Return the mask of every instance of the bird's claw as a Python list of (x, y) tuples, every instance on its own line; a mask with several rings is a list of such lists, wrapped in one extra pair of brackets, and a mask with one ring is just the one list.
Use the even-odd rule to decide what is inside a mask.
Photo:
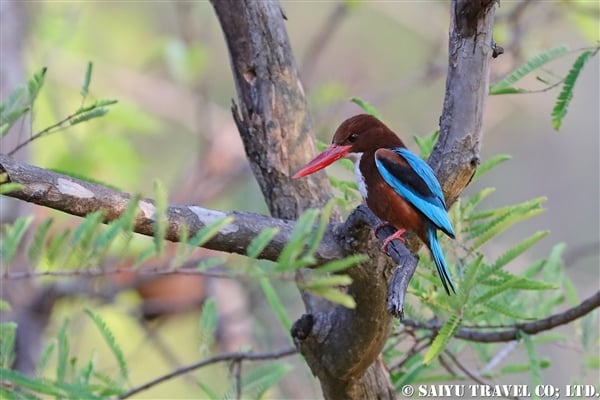
[(403, 243), (406, 244), (406, 239), (401, 236), (402, 235), (406, 232), (406, 229), (400, 229), (396, 231), (396, 232), (385, 239), (381, 248), (381, 251), (389, 255), (388, 248), (389, 243), (393, 240), (395, 239), (399, 240)]

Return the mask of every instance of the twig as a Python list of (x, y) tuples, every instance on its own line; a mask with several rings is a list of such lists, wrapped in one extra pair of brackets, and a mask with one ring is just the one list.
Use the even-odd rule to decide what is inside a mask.
[(412, 356), (420, 352), (431, 345), (432, 339), (430, 336), (427, 340), (423, 341), (425, 339), (420, 339), (415, 341), (413, 345), (406, 354), (404, 358), (398, 363), (394, 365), (389, 368), (390, 372), (393, 372), (401, 369)]
[(295, 354), (299, 351), (293, 347), (277, 351), (264, 353), (252, 353), (242, 352), (228, 353), (209, 358), (193, 364), (183, 367), (177, 369), (134, 388), (118, 396), (118, 399), (125, 399), (178, 376), (187, 373), (215, 363), (226, 361), (240, 362), (245, 360), (249, 361), (268, 360), (273, 360), (283, 358)]
[(448, 362), (445, 357), (443, 353), (438, 356), (438, 360), (440, 364), (451, 376), (455, 377), (459, 377), (459, 375), (452, 367)]
[(510, 342), (501, 348), (491, 360), (483, 367), (479, 373), (479, 375), (485, 375), (490, 371), (497, 365), (505, 358), (515, 349), (520, 345), (516, 342)]
[(236, 394), (236, 399), (239, 400), (241, 399), (242, 386), (241, 383), (241, 378), (242, 362), (239, 360), (237, 360), (233, 362), (233, 366), (235, 378)]
[[(507, 342), (517, 340), (519, 331), (529, 334), (535, 334), (552, 329), (558, 326), (566, 324), (587, 314), (600, 306), (600, 290), (593, 295), (576, 306), (569, 309), (546, 318), (531, 322), (514, 324), (511, 329), (488, 332), (482, 332), (471, 329), (460, 328), (454, 336), (456, 338), (480, 343)], [(404, 320), (402, 324), (418, 329), (422, 329), (431, 330), (437, 332), (442, 326), (440, 322), (426, 323), (422, 323), (412, 320)]]

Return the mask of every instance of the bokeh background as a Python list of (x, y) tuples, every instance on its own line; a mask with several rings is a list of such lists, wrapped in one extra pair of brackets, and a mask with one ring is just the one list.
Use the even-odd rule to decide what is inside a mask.
[[(163, 181), (174, 203), (196, 204), (217, 209), (268, 212), (248, 165), (230, 113), (231, 100), (236, 98), (225, 43), (211, 5), (204, 1), (182, 2), (44, 1), (3, 4), (1, 48), (2, 97), (44, 65), (48, 68), (46, 84), (38, 100), (33, 120), (19, 126), (9, 139), (18, 141), (72, 113), (81, 104), (80, 89), (88, 60), (94, 64), (90, 98), (108, 98), (120, 100), (106, 117), (39, 139), (17, 156), (41, 167), (75, 172), (132, 192), (152, 196), (153, 181)], [(449, 19), (449, 1), (379, 1), (341, 2), (283, 1), (288, 28), (318, 137), (327, 142), (340, 121), (361, 110), (348, 99), (357, 95), (375, 106), (388, 124), (415, 150), (411, 136), (426, 135), (437, 128), (444, 95)], [(495, 256), (536, 231), (549, 229), (552, 233), (509, 267), (517, 271), (535, 259), (547, 256), (555, 243), (566, 242), (567, 272), (582, 299), (596, 291), (600, 283), (599, 256), (599, 108), (599, 63), (596, 55), (582, 73), (561, 132), (552, 130), (550, 113), (560, 89), (531, 94), (490, 97), (485, 114), (482, 159), (505, 152), (513, 157), (466, 190), (469, 195), (484, 187), (495, 187), (497, 191), (484, 202), (486, 207), (512, 204), (547, 195), (547, 212), (516, 226), (484, 249)], [(106, 319), (130, 361), (131, 381), (138, 384), (211, 353), (202, 348), (198, 320), (200, 302), (207, 295), (215, 296), (222, 319), (219, 350), (253, 349), (266, 350), (289, 344), (289, 334), (281, 329), (253, 282), (209, 281), (188, 277), (122, 291), (110, 302), (84, 296), (62, 298), (54, 304), (46, 335), (53, 338), (65, 314), (71, 316), (71, 329), (78, 334), (71, 343), (82, 355), (98, 351), (98, 363), (109, 369), (115, 367), (96, 331), (81, 313), (82, 306), (93, 307)], [(494, 39), (506, 50), (492, 65), (492, 82), (500, 79), (530, 57), (561, 44), (577, 49), (598, 44), (600, 7), (596, 1), (501, 1)], [(543, 383), (566, 384), (579, 378), (580, 345), (568, 341), (539, 347), (553, 362), (543, 373)], [(307, 368), (300, 361), (272, 397), (320, 398), (320, 390)], [(197, 398), (199, 389), (185, 377), (162, 385), (144, 394), (147, 398)], [(574, 52), (540, 70), (537, 75), (553, 82), (564, 76), (579, 53)], [(292, 320), (303, 312), (294, 285), (282, 284), (278, 289), (288, 305)], [(226, 387), (229, 373), (226, 366), (199, 371), (192, 376)], [(30, 208), (40, 217), (54, 215), (65, 226), (76, 223), (73, 218), (39, 208)], [(531, 74), (515, 86), (535, 90), (546, 87)], [(502, 378), (507, 383), (530, 383), (530, 376), (524, 374)], [(351, 180), (351, 175), (340, 167), (332, 167), (329, 173)], [(175, 316), (149, 318), (167, 311), (179, 311)], [(568, 334), (579, 327), (572, 325), (556, 331)], [(0, 143), (3, 153), (12, 146), (7, 139)], [(161, 297), (167, 291), (170, 303), (163, 308)], [(130, 282), (131, 277), (120, 276), (118, 282)]]

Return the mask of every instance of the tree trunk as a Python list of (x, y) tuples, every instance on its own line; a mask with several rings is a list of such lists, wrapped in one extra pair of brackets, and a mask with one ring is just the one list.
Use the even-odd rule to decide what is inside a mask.
[[(241, 135), (250, 164), (273, 216), (288, 219), (296, 218), (304, 208), (321, 206), (331, 195), (331, 189), (323, 173), (316, 174), (306, 179), (294, 181), (289, 177), (315, 153), (314, 137), (302, 87), (284, 24), (285, 15), (276, 1), (230, 0), (211, 0), (227, 43), (240, 106), (233, 105), (233, 115)], [(313, 372), (319, 379), (326, 399), (394, 398), (395, 394), (387, 371), (379, 355), (388, 336), (392, 318), (387, 308), (388, 285), (395, 267), (390, 258), (383, 256), (367, 229), (348, 231), (347, 227), (361, 225), (348, 223), (339, 226), (338, 235), (348, 254), (360, 252), (370, 255), (370, 261), (351, 268), (348, 272), (354, 281), (348, 289), (358, 305), (353, 310), (338, 306), (319, 308), (311, 301), (306, 301), (307, 313), (296, 322), (291, 334)], [(440, 139), (432, 155), (431, 162), (450, 201), (454, 200), (469, 182), (478, 164), (482, 117), (488, 88), (489, 67), (492, 51), (492, 32), (494, 13), (494, 0), (453, 0), (449, 47), (450, 60)], [(400, 313), (406, 286), (416, 266), (416, 258), (407, 251), (396, 256), (402, 278), (392, 280), (401, 284), (395, 306)], [(352, 217), (368, 222), (372, 215), (359, 207)]]

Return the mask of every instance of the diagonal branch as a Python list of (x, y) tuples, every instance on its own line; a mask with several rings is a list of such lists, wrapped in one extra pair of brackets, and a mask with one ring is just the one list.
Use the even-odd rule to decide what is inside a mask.
[(298, 351), (294, 348), (287, 348), (282, 350), (265, 353), (249, 353), (241, 352), (221, 354), (184, 367), (179, 368), (166, 374), (152, 380), (130, 390), (118, 396), (118, 399), (125, 399), (130, 397), (166, 381), (209, 365), (225, 361), (231, 361), (239, 363), (243, 361), (275, 360), (296, 354)]
[[(131, 195), (99, 184), (86, 181), (16, 161), (0, 153), (0, 173), (6, 173), (8, 181), (22, 185), (21, 189), (8, 193), (8, 196), (78, 216), (83, 216), (96, 211), (104, 211), (105, 222), (109, 222), (120, 217), (132, 197)], [(202, 247), (215, 250), (245, 255), (247, 247), (255, 236), (267, 227), (278, 227), (280, 231), (260, 254), (260, 259), (276, 260), (289, 239), (295, 222), (247, 212), (225, 212), (208, 209), (194, 205), (172, 205), (167, 208), (168, 227), (166, 238), (171, 241), (178, 241), (185, 226), (192, 235), (213, 222), (226, 217), (233, 217), (233, 222), (226, 226)], [(333, 230), (334, 224), (327, 228), (323, 239), (315, 255), (318, 264), (344, 257), (344, 250), (339, 246)], [(147, 236), (154, 236), (154, 202), (150, 199), (142, 199), (138, 205), (140, 210), (134, 222), (134, 231)]]
[[(523, 332), (531, 335), (540, 333), (571, 322), (587, 314), (600, 306), (600, 290), (576, 306), (564, 311), (542, 319), (530, 322), (514, 324), (510, 329), (495, 331), (487, 331), (483, 332), (475, 329), (460, 328), (453, 337), (469, 341), (485, 343), (500, 342), (507, 342), (517, 340), (519, 332)], [(404, 320), (403, 325), (418, 329), (423, 329), (437, 331), (442, 328), (442, 324), (437, 322), (429, 323), (422, 323), (412, 320)], [(486, 329), (483, 325), (480, 329)]]

